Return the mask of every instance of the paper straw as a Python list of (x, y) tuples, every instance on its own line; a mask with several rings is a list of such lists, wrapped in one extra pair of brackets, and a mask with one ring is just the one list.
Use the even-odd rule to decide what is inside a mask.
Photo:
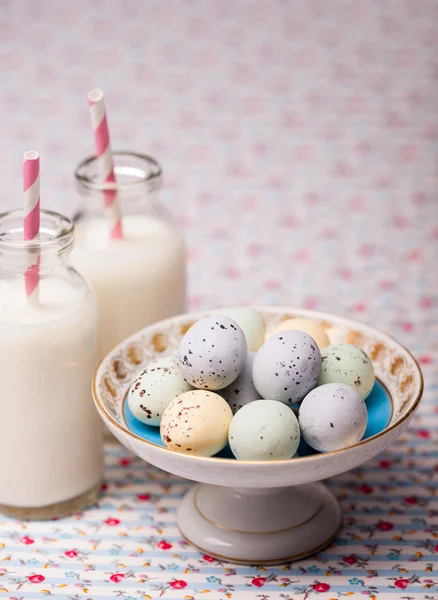
[[(99, 89), (94, 89), (88, 93), (88, 99), (96, 147), (96, 152), (101, 178), (104, 183), (114, 183), (116, 182), (107, 121), (103, 92)], [(123, 237), (122, 232), (122, 224), (117, 194), (116, 190), (103, 190), (104, 198), (104, 204), (107, 214), (110, 230), (110, 237), (113, 239), (120, 239)]]
[[(31, 241), (39, 239), (40, 220), (40, 172), (39, 153), (30, 151), (24, 153), (23, 170), (23, 199), (24, 221), (24, 241)], [(29, 300), (38, 301), (39, 293), (39, 283), (40, 275), (39, 271), (40, 263), (40, 253), (38, 249), (33, 249), (28, 255), (28, 266), (25, 272), (25, 284), (26, 294)]]

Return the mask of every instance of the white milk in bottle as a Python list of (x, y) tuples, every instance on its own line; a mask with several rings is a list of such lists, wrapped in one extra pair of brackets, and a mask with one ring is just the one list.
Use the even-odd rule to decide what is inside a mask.
[[(99, 420), (90, 395), (91, 382), (97, 359), (97, 312), (95, 299), (84, 279), (68, 264), (67, 257), (73, 245), (73, 225), (69, 220), (56, 213), (41, 211), (40, 241), (23, 242), (23, 216), (20, 210), (0, 215), (0, 338), (1, 424), (0, 447), (0, 510), (18, 518), (54, 518), (73, 513), (96, 501), (99, 494), (102, 475), (102, 441), (97, 433)], [(31, 249), (40, 253), (40, 277), (37, 301), (29, 302), (25, 292), (24, 272), (28, 255)]]
[(115, 186), (122, 219), (123, 239), (111, 239), (103, 201), (103, 186), (100, 181), (96, 157), (91, 157), (80, 164), (75, 173), (77, 187), (81, 196), (81, 205), (75, 217), (76, 239), (73, 262), (88, 279), (98, 298), (100, 325), (100, 356), (104, 355), (124, 338), (149, 324), (185, 311), (185, 248), (183, 233), (158, 199), (157, 194), (161, 181), (161, 168), (155, 160), (145, 155), (113, 152), (113, 158), (117, 183), (104, 186)]

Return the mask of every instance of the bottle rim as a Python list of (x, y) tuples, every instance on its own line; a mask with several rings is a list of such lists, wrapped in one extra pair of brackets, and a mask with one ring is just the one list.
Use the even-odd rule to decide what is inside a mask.
[(73, 243), (74, 237), (74, 224), (69, 218), (62, 214), (51, 210), (41, 209), (40, 214), (40, 233), (38, 239), (30, 240), (24, 240), (24, 213), (22, 209), (16, 209), (0, 213), (0, 250), (33, 250), (37, 249), (42, 251), (56, 248), (60, 251), (65, 249)]

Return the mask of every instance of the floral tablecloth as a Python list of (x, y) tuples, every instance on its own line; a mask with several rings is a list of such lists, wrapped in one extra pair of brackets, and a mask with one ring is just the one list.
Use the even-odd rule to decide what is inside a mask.
[(234, 566), (203, 556), (184, 543), (175, 526), (175, 509), (190, 483), (147, 466), (117, 445), (106, 446), (105, 486), (99, 506), (63, 521), (26, 524), (0, 518), (0, 595), (7, 598), (112, 599), (184, 598), (289, 600), (352, 597), (422, 599), (438, 598), (438, 504), (437, 500), (438, 426), (438, 277), (438, 4), (433, 0), (270, 0), (146, 0), (3, 1), (0, 13), (0, 60), (2, 79), (0, 122), (0, 176), (2, 208), (20, 204), (21, 152), (36, 148), (42, 155), (42, 206), (69, 212), (73, 206), (71, 171), (81, 157), (93, 151), (85, 93), (96, 84), (105, 89), (114, 147), (151, 152), (163, 162), (166, 186), (162, 196), (184, 225), (188, 241), (190, 308), (245, 302), (289, 304), (343, 313), (383, 328), (412, 349), (425, 371), (426, 391), (417, 419), (400, 441), (377, 459), (328, 482), (344, 509), (344, 525), (335, 543), (316, 556), (285, 567), (263, 569)]

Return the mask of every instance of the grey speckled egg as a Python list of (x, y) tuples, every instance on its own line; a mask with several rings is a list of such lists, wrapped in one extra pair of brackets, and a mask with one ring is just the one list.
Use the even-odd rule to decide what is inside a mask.
[(256, 354), (253, 367), (253, 379), (255, 388), (263, 398), (280, 401), (286, 403), (294, 403), (302, 400), (309, 391), (315, 387), (321, 364), (321, 358), (319, 349), (312, 337), (302, 331), (294, 330), (287, 330), (271, 336), (262, 346)]
[(199, 389), (219, 390), (228, 386), (240, 375), (247, 357), (247, 343), (243, 332), (237, 323), (228, 317), (221, 315), (216, 315), (201, 319), (190, 328), (181, 341), (178, 352), (179, 365), (182, 375), (190, 384)]
[(163, 412), (170, 402), (176, 397), (192, 388), (184, 379), (180, 372), (178, 359), (172, 356), (160, 359), (152, 363), (140, 373), (131, 386), (128, 395), (128, 406), (135, 417), (142, 422), (148, 425), (159, 426)]
[(364, 351), (353, 345), (347, 344), (335, 344), (328, 346), (321, 351), (321, 356), (322, 364), (318, 379), (318, 385), (330, 383), (344, 383), (353, 387), (363, 398), (367, 398), (373, 387), (375, 380), (375, 375), (373, 365), (371, 359)]
[(235, 307), (231, 307), (218, 310), (215, 314), (221, 314), (229, 317), (239, 324), (246, 338), (248, 350), (255, 352), (260, 348), (264, 340), (265, 329), (264, 320), (262, 315), (249, 306), (239, 306)]
[(252, 370), (255, 357), (255, 352), (248, 352), (247, 359), (242, 371), (238, 378), (230, 385), (223, 389), (220, 393), (223, 398), (228, 402), (234, 414), (245, 405), (256, 400), (260, 400), (260, 395), (255, 388), (253, 383)]
[(359, 442), (362, 438), (366, 430), (368, 418), (365, 401), (355, 389), (345, 384), (331, 383), (315, 388), (306, 396), (300, 406), (298, 417), (302, 435), (307, 444), (316, 450), (323, 452), (337, 450), (351, 446)]
[(236, 413), (231, 422), (229, 429), (229, 442), (232, 452), (238, 460), (276, 460), (292, 458), (298, 447), (300, 439), (300, 428), (296, 417), (293, 411), (282, 403), (271, 400), (259, 400), (246, 405)]

